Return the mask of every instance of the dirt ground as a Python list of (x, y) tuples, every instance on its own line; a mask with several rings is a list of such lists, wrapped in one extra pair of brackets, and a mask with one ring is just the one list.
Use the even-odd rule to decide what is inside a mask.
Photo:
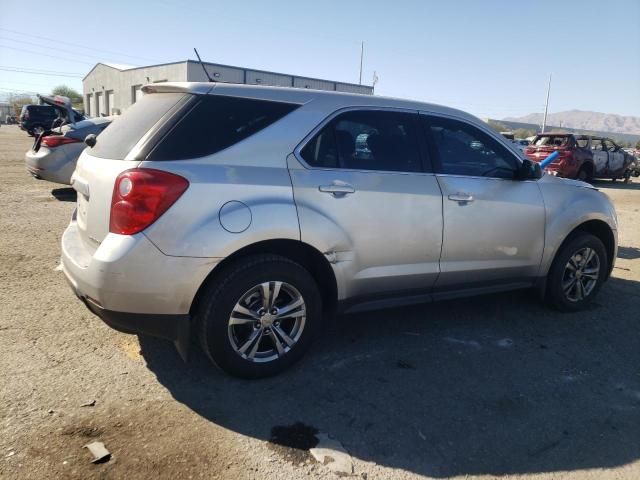
[[(74, 297), (58, 267), (60, 237), (74, 209), (73, 192), (28, 176), (22, 159), (32, 140), (13, 126), (0, 127), (0, 477), (26, 479), (61, 478), (223, 478), (244, 479), (335, 478), (335, 474), (314, 460), (307, 452), (313, 431), (325, 432), (341, 442), (354, 460), (354, 478), (374, 479), (437, 478), (639, 479), (640, 471), (640, 184), (597, 183), (616, 203), (620, 226), (620, 250), (613, 276), (590, 309), (582, 314), (560, 314), (543, 307), (530, 292), (511, 293), (338, 318), (298, 366), (273, 379), (251, 382), (232, 379), (213, 369), (198, 351), (185, 365), (169, 342), (121, 334), (108, 328)], [(90, 464), (90, 453), (81, 447), (95, 440), (103, 441), (113, 457), (104, 464)], [(286, 447), (269, 441), (276, 437)]]

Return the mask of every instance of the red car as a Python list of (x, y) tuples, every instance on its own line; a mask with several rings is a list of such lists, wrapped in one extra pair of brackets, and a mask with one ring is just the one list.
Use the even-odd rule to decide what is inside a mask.
[(629, 179), (633, 157), (625, 152), (610, 139), (586, 135), (577, 135), (562, 133), (549, 133), (547, 134), (538, 134), (533, 141), (524, 151), (525, 155), (532, 161), (540, 162), (556, 150), (560, 154), (546, 169), (549, 173), (562, 177), (590, 181), (594, 178), (610, 178), (614, 180), (620, 178)]
[(525, 148), (524, 153), (532, 161), (540, 162), (556, 150), (560, 155), (545, 169), (552, 174), (567, 178), (574, 178), (589, 181), (593, 176), (593, 156), (590, 149), (579, 145), (574, 135), (561, 133), (551, 133), (547, 134), (538, 134), (530, 145)]

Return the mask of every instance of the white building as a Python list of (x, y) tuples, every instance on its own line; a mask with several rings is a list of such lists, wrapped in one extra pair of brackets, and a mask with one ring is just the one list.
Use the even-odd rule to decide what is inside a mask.
[[(184, 61), (140, 67), (103, 63), (97, 63), (83, 79), (83, 92), (85, 113), (90, 116), (110, 115), (120, 113), (142, 96), (141, 88), (144, 84), (172, 81), (208, 81), (199, 62), (188, 60)], [(308, 88), (366, 94), (373, 94), (373, 86), (354, 84), (251, 69), (204, 62), (204, 65), (212, 79), (220, 82)]]

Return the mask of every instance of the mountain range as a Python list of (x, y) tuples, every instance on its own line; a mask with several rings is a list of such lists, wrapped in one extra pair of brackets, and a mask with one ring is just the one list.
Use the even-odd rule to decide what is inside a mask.
[[(587, 131), (598, 131), (640, 135), (640, 117), (630, 116), (626, 116), (596, 112), (576, 110), (571, 110), (567, 111), (547, 114), (547, 125), (558, 126), (577, 129)], [(533, 113), (520, 117), (508, 117), (502, 120), (536, 124), (541, 125), (543, 118), (543, 113)]]

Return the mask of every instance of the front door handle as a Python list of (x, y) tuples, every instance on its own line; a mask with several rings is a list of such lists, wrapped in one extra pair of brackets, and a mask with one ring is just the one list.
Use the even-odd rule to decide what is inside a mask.
[(448, 195), (448, 199), (452, 201), (458, 202), (460, 204), (465, 204), (473, 201), (474, 199), (472, 195), (467, 193), (458, 192), (458, 193)]
[(332, 184), (330, 185), (322, 185), (318, 187), (319, 191), (332, 194), (335, 197), (342, 197), (348, 194), (356, 193), (353, 186), (346, 184)]

